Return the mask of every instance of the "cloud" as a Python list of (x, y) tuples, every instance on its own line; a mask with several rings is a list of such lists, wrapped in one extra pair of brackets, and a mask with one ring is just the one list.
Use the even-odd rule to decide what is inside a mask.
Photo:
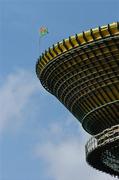
[[(78, 121), (74, 121), (74, 118), (68, 118), (66, 119), (59, 119), (61, 118), (56, 119), (51, 123), (45, 127), (41, 124), (38, 130), (42, 135), (37, 134), (40, 139), (37, 143), (34, 151), (35, 157), (39, 159), (45, 164), (44, 169), (44, 179), (47, 178), (54, 180), (73, 180), (73, 179), (77, 180), (82, 179), (87, 180), (111, 180), (113, 178), (103, 173), (100, 173), (87, 165), (85, 161), (85, 151), (84, 147), (86, 142), (89, 137), (80, 126), (80, 124)], [(38, 92), (44, 95), (48, 93), (44, 90), (41, 86), (38, 80), (34, 78), (34, 76), (31, 72), (24, 70), (17, 70), (16, 72), (9, 74), (2, 82), (1, 80), (0, 93), (0, 132), (8, 131), (10, 127), (14, 127), (22, 121), (26, 121), (26, 118), (24, 118), (26, 111), (31, 114), (29, 108), (33, 101), (34, 95)]]
[[(75, 129), (76, 132), (77, 130), (78, 129), (73, 127), (72, 123), (64, 123), (64, 125), (60, 123), (56, 123), (55, 121), (55, 124), (50, 125), (49, 129), (47, 129), (48, 134), (47, 135), (47, 142), (44, 136), (44, 138), (45, 142), (43, 143), (39, 142), (35, 148), (35, 153), (36, 157), (43, 161), (45, 164), (45, 171), (44, 178), (45, 180), (45, 177), (49, 177), (49, 179), (56, 180), (78, 180), (82, 179), (87, 180), (102, 180), (100, 179), (107, 180), (112, 180), (113, 178), (104, 173), (102, 173), (94, 169), (88, 165), (87, 164), (85, 160), (85, 149), (84, 149), (86, 141), (88, 140), (87, 136), (80, 127), (80, 131), (75, 133), (71, 134), (72, 129)], [(71, 131), (68, 132), (67, 129), (70, 129)]]
[(40, 85), (39, 81), (35, 79), (33, 74), (31, 72), (24, 70), (17, 70), (17, 71), (8, 75), (5, 79), (1, 81), (0, 92), (0, 132), (2, 132), (7, 129), (13, 126), (13, 127), (17, 125), (22, 119), (26, 109), (28, 110), (29, 103), (32, 97), (36, 92), (40, 90), (43, 91), (42, 87)]

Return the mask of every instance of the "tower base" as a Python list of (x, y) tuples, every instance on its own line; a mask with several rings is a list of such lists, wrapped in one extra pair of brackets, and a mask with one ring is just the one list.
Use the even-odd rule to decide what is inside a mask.
[(85, 150), (86, 148), (86, 161), (93, 167), (99, 170), (107, 173), (115, 177), (118, 177), (119, 179), (119, 125), (117, 125), (105, 130), (101, 133), (91, 138), (86, 145)]

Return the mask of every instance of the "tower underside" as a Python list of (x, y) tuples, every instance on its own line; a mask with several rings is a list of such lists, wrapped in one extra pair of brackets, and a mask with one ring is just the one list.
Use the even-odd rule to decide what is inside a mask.
[[(81, 33), (63, 40), (55, 45), (43, 54), (38, 61), (36, 67), (36, 71), (37, 75), (45, 89), (58, 98), (60, 102), (64, 104), (67, 108), (81, 123), (84, 129), (90, 134), (95, 135), (93, 139), (97, 139), (97, 147), (90, 152), (87, 144), (86, 149), (87, 154), (86, 158), (89, 164), (98, 169), (106, 172), (115, 176), (119, 176), (119, 133), (119, 88), (119, 23), (113, 23), (106, 26), (104, 26)], [(104, 132), (106, 135), (106, 130), (108, 131), (107, 136), (111, 132), (113, 135), (113, 142), (108, 139), (102, 144), (99, 147), (99, 143), (100, 137)], [(115, 132), (114, 127), (118, 127), (116, 134)], [(106, 142), (109, 140), (109, 143)], [(115, 162), (116, 164), (116, 169), (115, 166)]]
[(112, 175), (119, 178), (119, 125), (115, 125), (117, 126), (114, 126), (109, 129), (104, 130), (103, 132), (99, 134), (94, 137), (91, 138), (86, 145), (86, 159), (89, 164), (97, 169), (101, 171), (103, 171)]

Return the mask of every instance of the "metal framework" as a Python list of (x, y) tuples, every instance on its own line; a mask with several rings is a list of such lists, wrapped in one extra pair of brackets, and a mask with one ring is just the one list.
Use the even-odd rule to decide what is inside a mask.
[(109, 129), (104, 130), (103, 132), (93, 137), (87, 142), (85, 150), (86, 150), (86, 158), (88, 163), (92, 166), (93, 166), (97, 169), (101, 171), (104, 171), (114, 176), (119, 178), (119, 125), (115, 125), (117, 126), (114, 126)]
[[(105, 129), (108, 129), (119, 124), (119, 22), (92, 29), (68, 38), (54, 45), (45, 52), (38, 60), (36, 67), (36, 73), (41, 82), (45, 89), (58, 98), (77, 119), (81, 122), (84, 129), (90, 134), (95, 135), (105, 132)], [(106, 152), (103, 155), (103, 159), (106, 159), (102, 162), (106, 167), (110, 158)], [(110, 169), (118, 173), (117, 169), (116, 171), (110, 164)], [(96, 167), (94, 160), (92, 164), (89, 162), (92, 166)], [(89, 161), (91, 156), (87, 156), (87, 161)], [(95, 160), (95, 149), (94, 151), (93, 156)], [(107, 172), (103, 166), (103, 169), (100, 170)], [(116, 158), (119, 160), (119, 156), (115, 155)], [(108, 173), (112, 174), (116, 174), (108, 172)]]

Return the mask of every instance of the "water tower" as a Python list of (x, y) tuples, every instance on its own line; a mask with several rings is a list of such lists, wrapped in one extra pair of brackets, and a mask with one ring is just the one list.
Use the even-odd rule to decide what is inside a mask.
[(41, 82), (45, 89), (58, 98), (61, 103), (79, 120), (83, 127), (92, 137), (86, 145), (86, 159), (89, 164), (95, 168), (99, 170), (110, 174), (111, 175), (119, 177), (119, 23), (117, 22), (93, 29), (84, 32), (70, 37), (54, 45), (46, 51), (39, 59), (36, 66), (36, 73)]

